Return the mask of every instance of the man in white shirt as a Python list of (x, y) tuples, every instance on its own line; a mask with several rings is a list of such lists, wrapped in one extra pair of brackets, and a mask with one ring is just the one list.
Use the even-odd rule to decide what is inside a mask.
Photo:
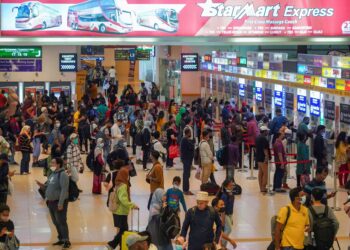
[(111, 128), (112, 145), (116, 145), (117, 144), (119, 140), (123, 138), (123, 136), (119, 127), (120, 126), (122, 122), (121, 120), (117, 120), (117, 122), (116, 120)]
[(110, 83), (114, 85), (115, 84), (116, 76), (116, 71), (114, 67), (115, 66), (113, 66), (109, 69), (108, 74), (110, 81)]
[(162, 157), (161, 158), (163, 159), (167, 152), (167, 151), (159, 140), (160, 136), (160, 133), (157, 131), (155, 131), (152, 135), (154, 139), (152, 142), (153, 148), (155, 151), (159, 152)]

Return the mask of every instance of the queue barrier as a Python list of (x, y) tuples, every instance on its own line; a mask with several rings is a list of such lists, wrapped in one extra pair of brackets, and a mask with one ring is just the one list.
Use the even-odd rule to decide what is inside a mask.
[(301, 161), (292, 161), (280, 162), (276, 162), (268, 161), (268, 176), (267, 191), (267, 195), (274, 195), (274, 191), (272, 190), (271, 179), (270, 172), (271, 174), (271, 165), (274, 164), (285, 164), (283, 165), (291, 164), (295, 164), (302, 163), (300, 164), (306, 163), (313, 162), (313, 160), (303, 160)]

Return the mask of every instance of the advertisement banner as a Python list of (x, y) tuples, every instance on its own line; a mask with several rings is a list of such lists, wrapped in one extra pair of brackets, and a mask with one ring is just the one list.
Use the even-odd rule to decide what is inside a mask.
[(29, 59), (13, 60), (1, 59), (0, 62), (0, 72), (41, 72), (42, 70), (42, 60)]
[(49, 0), (34, 1), (13, 0), (3, 0), (1, 6), (1, 36), (34, 36), (38, 37), (49, 36), (144, 36), (224, 36), (228, 37), (235, 36), (242, 37), (259, 36), (283, 36), (294, 37), (301, 36), (305, 37), (318, 36), (350, 36), (350, 20), (349, 16), (350, 6), (347, 0), (339, 0), (335, 1), (317, 0), (308, 1), (302, 0), (257, 0), (253, 1), (243, 0), (171, 0), (167, 1), (153, 0)]
[(324, 103), (324, 118), (330, 120), (335, 120), (335, 102), (331, 101), (329, 101), (325, 100)]
[(340, 122), (347, 124), (350, 124), (350, 105), (344, 104), (340, 104)]

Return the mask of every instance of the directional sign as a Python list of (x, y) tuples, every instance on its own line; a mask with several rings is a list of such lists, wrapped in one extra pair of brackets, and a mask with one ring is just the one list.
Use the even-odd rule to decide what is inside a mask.
[(40, 47), (25, 47), (5, 46), (0, 46), (0, 58), (41, 58), (42, 56), (42, 48)]
[(77, 54), (75, 53), (61, 53), (59, 56), (59, 68), (61, 72), (76, 72), (77, 70)]

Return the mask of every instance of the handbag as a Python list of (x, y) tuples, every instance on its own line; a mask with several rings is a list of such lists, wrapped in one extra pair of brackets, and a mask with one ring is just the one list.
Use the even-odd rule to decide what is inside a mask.
[(200, 167), (198, 167), (196, 171), (195, 177), (197, 180), (201, 180), (201, 171), (202, 171)]
[(0, 245), (0, 250), (18, 250), (20, 248), (20, 244), (18, 239), (15, 235), (12, 237), (10, 238), (7, 234), (5, 241), (5, 242)]
[(169, 148), (169, 159), (173, 159), (179, 157), (179, 149), (177, 145), (176, 144), (172, 144)]
[(130, 177), (134, 177), (137, 176), (136, 168), (135, 167), (133, 162), (130, 162), (129, 167), (129, 175)]

